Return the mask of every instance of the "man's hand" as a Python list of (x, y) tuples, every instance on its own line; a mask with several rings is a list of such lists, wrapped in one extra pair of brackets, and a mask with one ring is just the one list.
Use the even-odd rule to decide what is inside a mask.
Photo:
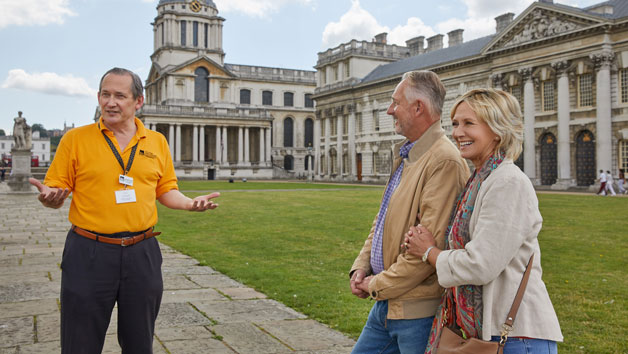
[(356, 284), (358, 289), (362, 290), (362, 291), (368, 295), (369, 295), (369, 286), (370, 282), (373, 278), (373, 275), (369, 275), (371, 276), (364, 277), (361, 282)]
[(44, 206), (57, 209), (61, 207), (66, 199), (70, 193), (70, 189), (51, 188), (43, 184), (35, 178), (29, 178), (29, 182), (38, 189), (40, 193), (38, 199)]
[(350, 282), (351, 292), (356, 296), (363, 299), (367, 298), (369, 296), (368, 291), (368, 283), (365, 291), (360, 288), (360, 284), (364, 281), (366, 273), (364, 270), (359, 269), (353, 272)]
[(192, 201), (191, 206), (186, 210), (193, 211), (204, 211), (210, 209), (215, 209), (219, 205), (210, 200), (214, 198), (221, 196), (219, 192), (213, 192), (213, 193), (206, 195), (195, 197)]

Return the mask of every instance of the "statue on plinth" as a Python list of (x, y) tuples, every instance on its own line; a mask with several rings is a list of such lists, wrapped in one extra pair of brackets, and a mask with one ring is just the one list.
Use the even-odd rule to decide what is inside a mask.
[(14, 150), (26, 150), (30, 151), (32, 147), (32, 130), (30, 126), (26, 122), (26, 118), (22, 117), (22, 113), (20, 110), (17, 115), (19, 116), (14, 118), (13, 136), (14, 138)]

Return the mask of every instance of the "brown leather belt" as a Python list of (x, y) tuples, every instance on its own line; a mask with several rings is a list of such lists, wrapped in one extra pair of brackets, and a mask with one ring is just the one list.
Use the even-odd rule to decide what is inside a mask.
[(161, 234), (161, 232), (153, 232), (153, 228), (151, 228), (134, 236), (125, 237), (119, 238), (114, 238), (102, 236), (83, 229), (74, 225), (73, 225), (71, 229), (72, 231), (81, 236), (100, 242), (111, 244), (119, 245), (123, 247), (129, 246), (140, 242), (144, 240)]

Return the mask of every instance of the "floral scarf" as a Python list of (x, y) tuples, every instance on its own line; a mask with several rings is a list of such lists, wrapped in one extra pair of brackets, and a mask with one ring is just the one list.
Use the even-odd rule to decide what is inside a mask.
[[(436, 352), (442, 328), (444, 326), (460, 328), (464, 338), (482, 338), (482, 286), (470, 285), (463, 285), (446, 289), (436, 313), (425, 354), (431, 354)], [(479, 189), (483, 181), (500, 165), (504, 158), (504, 151), (496, 151), (485, 163), (480, 170), (476, 170), (467, 182), (466, 186), (459, 196), (451, 215), (449, 226), (446, 232), (447, 238), (446, 249), (464, 249), (466, 244), (470, 239), (469, 224)]]

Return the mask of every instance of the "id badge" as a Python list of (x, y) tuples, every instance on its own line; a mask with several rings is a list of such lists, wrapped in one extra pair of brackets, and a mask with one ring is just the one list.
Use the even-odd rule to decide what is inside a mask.
[(128, 186), (133, 186), (133, 178), (122, 174), (120, 174), (119, 177), (119, 183)]
[(136, 195), (134, 189), (125, 189), (121, 190), (115, 191), (116, 201), (117, 204), (129, 203), (136, 202)]

